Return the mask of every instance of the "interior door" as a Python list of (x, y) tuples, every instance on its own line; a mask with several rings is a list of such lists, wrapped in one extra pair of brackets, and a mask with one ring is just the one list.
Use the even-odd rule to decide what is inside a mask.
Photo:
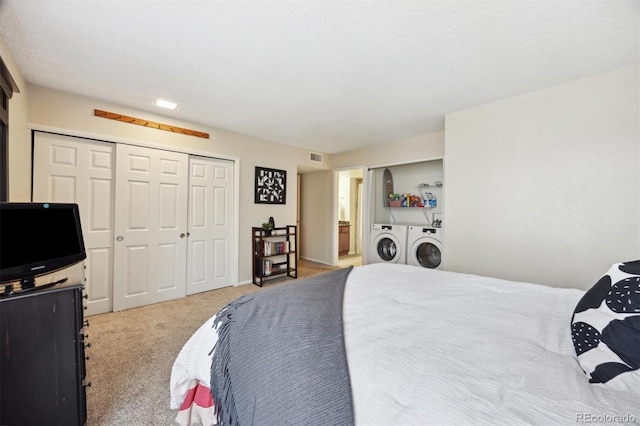
[(87, 316), (112, 311), (113, 230), (114, 144), (81, 138), (41, 132), (34, 132), (33, 202), (60, 202), (77, 203), (79, 208), (84, 241), (87, 254), (85, 275), (86, 279), (85, 287)]
[(233, 243), (234, 216), (233, 212), (234, 166), (232, 161), (192, 156), (189, 159), (189, 212), (188, 227), (189, 231), (188, 246), (187, 295), (232, 285)]
[(188, 154), (172, 152), (122, 144), (118, 144), (116, 158), (115, 213), (114, 274), (114, 311), (155, 303), (185, 296), (186, 288)]

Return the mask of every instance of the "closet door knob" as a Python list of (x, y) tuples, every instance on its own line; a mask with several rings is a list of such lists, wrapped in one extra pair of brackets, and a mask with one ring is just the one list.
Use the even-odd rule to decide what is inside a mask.
[(116, 239), (116, 241), (121, 242), (125, 239), (124, 238), (123, 236), (117, 236)]
[(186, 234), (185, 233), (181, 233), (180, 236), (180, 238), (185, 238)]

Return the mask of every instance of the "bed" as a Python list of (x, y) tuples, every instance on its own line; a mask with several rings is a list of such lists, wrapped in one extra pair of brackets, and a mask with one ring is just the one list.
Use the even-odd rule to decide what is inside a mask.
[[(290, 339), (296, 350), (305, 350), (315, 355), (336, 352), (338, 357), (312, 362), (319, 367), (303, 380), (296, 376), (298, 370), (285, 362), (273, 362), (273, 356), (286, 359), (289, 349), (283, 348), (284, 354), (272, 354), (265, 371), (257, 371), (263, 360), (248, 357), (284, 346), (278, 339), (281, 327), (267, 324), (266, 334), (255, 322), (264, 323), (252, 313), (247, 321), (221, 323), (220, 316), (232, 317), (226, 309), (203, 324), (186, 343), (176, 359), (171, 374), (171, 408), (179, 411), (176, 420), (179, 424), (216, 424), (214, 409), (232, 411), (235, 424), (270, 424), (280, 414), (277, 424), (346, 424), (367, 425), (490, 424), (495, 425), (601, 423), (633, 424), (640, 422), (640, 323), (640, 262), (627, 271), (623, 262), (612, 267), (589, 292), (394, 264), (373, 264), (323, 274), (324, 281), (344, 278), (338, 313), (327, 311), (305, 315), (339, 320), (340, 341), (320, 350), (312, 342)], [(250, 399), (249, 417), (228, 407), (223, 394), (248, 392), (240, 384), (212, 383), (212, 359), (226, 351), (226, 358), (242, 359), (239, 369), (249, 382), (265, 382), (263, 390), (243, 397)], [(217, 340), (228, 339), (221, 329), (240, 325), (261, 334), (253, 341), (236, 353)], [(263, 296), (282, 286), (284, 292), (297, 291), (313, 282), (315, 277), (279, 285), (253, 294)], [(613, 323), (610, 314), (620, 316), (614, 320), (625, 324), (624, 334), (615, 334), (623, 342), (621, 350), (605, 330)], [(283, 395), (292, 386), (284, 376), (292, 372), (296, 383), (313, 383), (312, 387)], [(288, 310), (292, 299), (286, 300), (274, 316), (277, 325), (283, 322), (280, 312)], [(275, 305), (257, 300), (257, 312)], [(626, 280), (625, 294), (615, 291), (620, 280)], [(344, 417), (331, 418), (331, 412), (349, 409)], [(306, 418), (308, 401), (319, 402)], [(219, 400), (213, 403), (210, 388), (218, 389)], [(328, 306), (312, 295), (313, 305)], [(317, 319), (312, 327), (330, 327)], [(614, 313), (617, 301), (625, 306)], [(345, 359), (345, 368), (339, 366), (341, 356)], [(594, 335), (608, 344), (594, 342)], [(614, 305), (602, 301), (614, 297)], [(223, 414), (217, 421), (228, 423)], [(300, 409), (299, 399), (307, 401)], [(613, 354), (615, 362), (605, 359)], [(319, 376), (330, 375), (328, 381)], [(247, 403), (231, 400), (231, 404)]]

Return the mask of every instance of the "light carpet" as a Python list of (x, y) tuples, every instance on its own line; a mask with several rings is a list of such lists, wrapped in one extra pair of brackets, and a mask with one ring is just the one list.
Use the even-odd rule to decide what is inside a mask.
[[(88, 317), (91, 326), (86, 329), (91, 347), (85, 351), (89, 358), (87, 362), (87, 379), (91, 384), (87, 391), (88, 426), (125, 425), (173, 425), (177, 413), (169, 409), (169, 382), (171, 369), (175, 358), (184, 344), (198, 327), (230, 301), (245, 294), (262, 290), (258, 286), (247, 284), (202, 293), (175, 300), (122, 311)], [(298, 266), (298, 277), (304, 278), (337, 268), (300, 259)], [(270, 279), (263, 288), (293, 281), (289, 278)]]

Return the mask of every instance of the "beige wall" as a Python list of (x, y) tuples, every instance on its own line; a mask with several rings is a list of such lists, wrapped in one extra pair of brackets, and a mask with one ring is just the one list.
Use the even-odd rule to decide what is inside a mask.
[[(101, 101), (35, 86), (30, 86), (28, 122), (32, 128), (55, 131), (67, 134), (123, 143), (129, 143), (204, 155), (215, 155), (238, 160), (239, 168), (239, 282), (251, 281), (251, 251), (250, 228), (262, 224), (272, 215), (277, 225), (296, 224), (297, 184), (296, 176), (298, 166), (317, 166), (308, 162), (308, 151), (277, 143), (174, 119), (166, 116), (156, 115)], [(276, 205), (254, 204), (254, 175), (255, 166), (287, 170), (287, 205)], [(210, 139), (203, 139), (110, 120), (94, 116), (95, 108), (210, 133)], [(26, 151), (11, 157), (11, 161), (29, 165), (30, 153)]]
[(27, 85), (5, 41), (0, 36), (0, 55), (21, 92), (14, 94), (9, 103), (9, 128), (8, 143), (9, 165), (8, 170), (9, 192), (9, 202), (30, 201), (31, 173), (30, 137), (27, 127), (29, 92)]
[(337, 186), (334, 180), (334, 171), (322, 171), (320, 172), (306, 173), (301, 175), (300, 183), (301, 187), (301, 216), (300, 221), (301, 235), (300, 256), (305, 259), (328, 264), (333, 264), (333, 246), (335, 242), (333, 236), (337, 230), (337, 218), (334, 222), (333, 209)]
[(330, 164), (333, 169), (342, 169), (358, 167), (373, 167), (378, 166), (408, 163), (437, 158), (441, 158), (444, 154), (444, 146), (445, 136), (444, 132), (436, 132), (403, 139), (386, 144), (378, 145), (370, 148), (357, 150), (336, 154), (330, 156)]
[(631, 67), (447, 115), (445, 154), (444, 268), (451, 270), (540, 283), (562, 287), (589, 288), (612, 263), (636, 259), (640, 256), (640, 156), (638, 67)]

